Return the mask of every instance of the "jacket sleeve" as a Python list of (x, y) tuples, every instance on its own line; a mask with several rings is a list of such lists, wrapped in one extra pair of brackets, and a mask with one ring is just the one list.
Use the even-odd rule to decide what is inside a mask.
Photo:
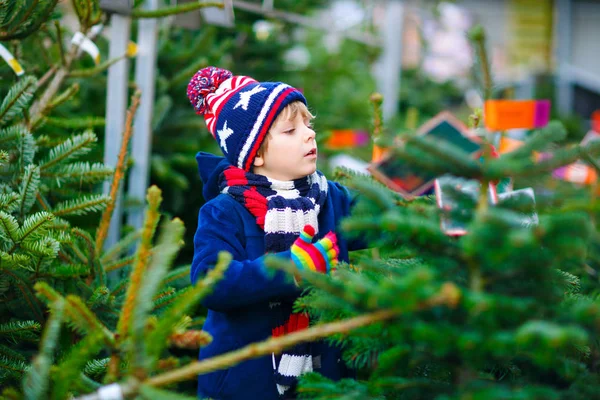
[[(267, 300), (276, 296), (289, 297), (291, 293), (296, 294), (298, 290), (283, 271), (267, 272), (264, 263), (265, 255), (254, 260), (248, 260), (246, 252), (242, 243), (244, 232), (237, 215), (233, 212), (228, 212), (211, 203), (207, 203), (199, 210), (198, 227), (194, 237), (194, 255), (191, 267), (191, 279), (194, 284), (203, 277), (205, 273), (215, 265), (220, 251), (226, 251), (231, 253), (233, 259), (228, 268), (223, 279), (215, 285), (211, 294), (204, 298), (203, 305), (208, 308), (216, 311), (225, 312), (231, 309)], [(274, 254), (290, 260), (290, 251)]]
[[(358, 201), (358, 194), (352, 192), (347, 188), (339, 183), (333, 181), (333, 183), (338, 189), (342, 194), (342, 218), (350, 216), (355, 205)], [(369, 247), (367, 243), (359, 237), (351, 237), (347, 242), (348, 247), (348, 251), (352, 251), (361, 250), (365, 249)]]

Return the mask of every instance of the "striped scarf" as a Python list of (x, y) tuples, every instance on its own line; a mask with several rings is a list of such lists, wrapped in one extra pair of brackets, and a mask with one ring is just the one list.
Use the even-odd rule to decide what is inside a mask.
[[(222, 193), (227, 193), (240, 203), (256, 218), (256, 223), (265, 231), (265, 252), (274, 253), (288, 250), (307, 224), (312, 225), (318, 234), (318, 215), (327, 198), (327, 180), (323, 174), (318, 171), (304, 178), (291, 181), (282, 181), (274, 180), (262, 175), (253, 174), (236, 167), (231, 166), (224, 170), (219, 179), (219, 186)], [(277, 390), (282, 397), (293, 393), (299, 376), (313, 369), (310, 343), (302, 343), (277, 355), (273, 354), (273, 365)], [(292, 312), (293, 302), (275, 299), (269, 303), (270, 311), (274, 316), (272, 336), (276, 337), (307, 328), (309, 324), (308, 314)]]

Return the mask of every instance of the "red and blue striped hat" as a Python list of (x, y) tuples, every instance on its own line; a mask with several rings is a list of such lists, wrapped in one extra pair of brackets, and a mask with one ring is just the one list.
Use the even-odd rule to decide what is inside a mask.
[(200, 70), (193, 76), (188, 85), (187, 95), (197, 114), (204, 116), (208, 129), (217, 141), (225, 156), (231, 164), (246, 171), (251, 170), (255, 156), (274, 120), (284, 107), (294, 101), (300, 101), (306, 104), (306, 100), (300, 91), (284, 83), (278, 82), (259, 82), (247, 76), (234, 76), (230, 71), (215, 67), (207, 67)]

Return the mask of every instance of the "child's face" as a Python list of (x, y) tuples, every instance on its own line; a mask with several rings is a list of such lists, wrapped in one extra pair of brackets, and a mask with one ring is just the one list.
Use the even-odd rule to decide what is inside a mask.
[(278, 180), (286, 181), (306, 177), (316, 171), (317, 155), (317, 145), (315, 139), (315, 134), (310, 123), (310, 119), (303, 116), (299, 111), (294, 119), (282, 119), (278, 121), (271, 127), (268, 147), (262, 156), (256, 156), (254, 163), (254, 172)]

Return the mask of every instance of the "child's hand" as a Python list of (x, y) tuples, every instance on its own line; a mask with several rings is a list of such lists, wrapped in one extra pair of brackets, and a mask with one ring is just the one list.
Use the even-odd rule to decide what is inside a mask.
[(337, 237), (335, 233), (330, 232), (324, 237), (313, 244), (312, 241), (315, 234), (314, 228), (310, 225), (306, 225), (298, 238), (291, 247), (292, 259), (298, 268), (327, 273), (334, 269), (338, 261), (339, 249), (337, 243)]

